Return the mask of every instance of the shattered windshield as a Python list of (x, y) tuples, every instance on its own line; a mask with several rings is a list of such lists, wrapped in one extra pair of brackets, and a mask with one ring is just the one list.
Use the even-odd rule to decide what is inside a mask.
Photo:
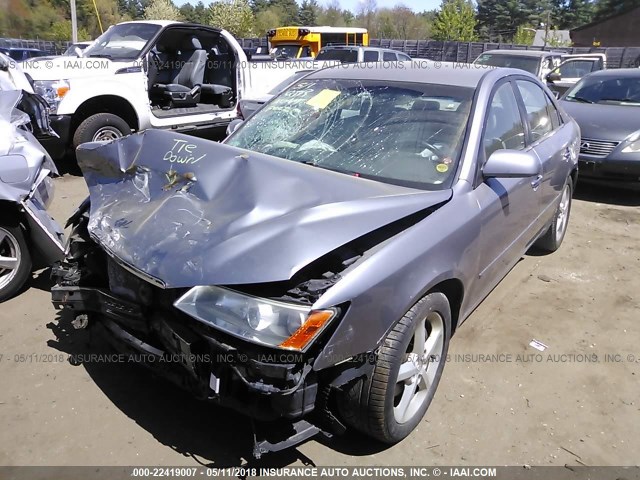
[(313, 80), (303, 79), (276, 97), (250, 118), (225, 142), (230, 145), (349, 174), (396, 184), (428, 189), (440, 189), (449, 187), (460, 156), (474, 89), (435, 84), (323, 79)]

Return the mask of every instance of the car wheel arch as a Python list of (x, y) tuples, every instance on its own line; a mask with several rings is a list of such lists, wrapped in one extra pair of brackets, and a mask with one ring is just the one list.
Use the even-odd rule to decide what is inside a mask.
[(126, 99), (120, 96), (114, 95), (103, 95), (91, 98), (82, 103), (77, 109), (73, 116), (72, 129), (73, 133), (82, 122), (94, 114), (103, 113), (110, 113), (118, 116), (128, 123), (132, 130), (139, 130), (140, 120), (134, 106)]

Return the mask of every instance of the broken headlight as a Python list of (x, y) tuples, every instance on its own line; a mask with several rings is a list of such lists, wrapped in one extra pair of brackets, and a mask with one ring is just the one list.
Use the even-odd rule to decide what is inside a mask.
[(304, 351), (337, 314), (333, 309), (312, 311), (310, 307), (252, 296), (224, 288), (213, 286), (197, 286), (190, 290), (174, 303), (175, 307), (199, 321), (242, 339), (266, 346)]

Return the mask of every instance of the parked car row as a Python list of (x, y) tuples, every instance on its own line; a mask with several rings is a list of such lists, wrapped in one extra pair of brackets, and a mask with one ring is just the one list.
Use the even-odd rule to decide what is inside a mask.
[[(520, 68), (460, 68), (459, 64), (441, 63), (435, 69), (408, 62), (400, 68), (359, 68), (368, 51), (384, 62), (384, 50), (334, 47), (324, 50), (342, 64), (331, 68), (293, 70), (264, 90), (250, 90), (254, 72), (233, 62), (247, 58), (235, 40), (222, 30), (170, 22), (128, 22), (112, 27), (78, 58), (83, 68), (33, 78), (35, 88), (49, 103), (48, 111), (58, 126), (64, 115), (90, 195), (68, 219), (72, 232), (63, 259), (53, 264), (52, 304), (76, 316), (75, 327), (98, 330), (122, 353), (144, 354), (142, 364), (204, 400), (242, 412), (254, 421), (254, 456), (293, 446), (319, 433), (335, 435), (352, 428), (388, 445), (405, 439), (422, 420), (435, 394), (453, 333), (531, 247), (550, 254), (560, 248), (568, 228), (573, 192), (584, 165), (601, 177), (640, 180), (639, 70), (600, 71), (584, 76), (559, 99), (548, 87), (554, 69), (526, 68), (514, 59), (499, 59)], [(37, 186), (14, 197), (18, 209), (37, 210), (50, 242), (63, 240), (45, 215), (47, 201), (38, 181), (29, 176), (26, 184)], [(229, 126), (229, 135), (221, 144), (180, 133), (211, 124)], [(0, 244), (0, 275), (8, 274), (17, 257), (9, 242)], [(55, 172), (39, 149), (35, 170), (45, 179)], [(106, 60), (99, 85), (86, 62)], [(15, 229), (3, 228), (0, 240), (16, 239)], [(493, 52), (478, 62), (494, 67)], [(11, 185), (14, 166), (0, 179)], [(131, 98), (129, 114), (124, 107), (117, 98)], [(46, 107), (33, 118), (47, 117)]]
[(600, 53), (590, 54), (566, 54), (552, 51), (518, 50), (502, 49), (504, 50), (491, 50), (484, 52), (475, 60), (473, 64), (500, 67), (518, 68), (529, 72), (546, 82), (548, 87), (558, 95), (563, 93), (581, 78), (589, 73), (606, 68), (606, 56)]

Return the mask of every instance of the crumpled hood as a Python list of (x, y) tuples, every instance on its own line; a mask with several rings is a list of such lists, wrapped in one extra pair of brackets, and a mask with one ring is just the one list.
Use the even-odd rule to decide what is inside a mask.
[(576, 102), (562, 101), (561, 104), (564, 110), (577, 121), (580, 127), (582, 138), (612, 141), (622, 141), (632, 134), (640, 129), (640, 107), (598, 104), (585, 104)]
[(130, 266), (163, 282), (166, 287), (188, 287), (198, 285), (226, 285), (284, 281), (313, 261), (348, 242), (387, 224), (451, 199), (451, 190), (429, 192), (381, 183), (330, 171), (201, 139), (159, 130), (150, 130), (110, 143), (87, 143), (77, 149), (77, 158), (89, 188), (91, 203), (89, 229), (92, 238), (113, 255)]

